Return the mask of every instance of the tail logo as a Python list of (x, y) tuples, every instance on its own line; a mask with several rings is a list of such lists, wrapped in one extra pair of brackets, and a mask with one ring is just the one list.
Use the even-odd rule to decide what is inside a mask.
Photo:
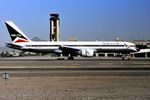
[(11, 34), (12, 37), (21, 37), (21, 35), (19, 34)]

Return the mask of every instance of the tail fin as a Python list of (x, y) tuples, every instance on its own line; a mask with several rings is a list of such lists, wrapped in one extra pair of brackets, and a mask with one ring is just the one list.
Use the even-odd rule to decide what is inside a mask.
[(31, 41), (19, 28), (11, 21), (6, 21), (5, 23), (7, 27), (8, 31), (13, 42), (14, 43), (19, 43), (26, 42), (30, 42)]

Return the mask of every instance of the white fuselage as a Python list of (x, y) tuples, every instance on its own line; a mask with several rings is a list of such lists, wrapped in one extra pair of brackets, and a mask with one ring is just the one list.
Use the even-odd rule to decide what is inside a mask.
[(112, 41), (90, 41), (84, 42), (82, 41), (78, 42), (74, 42), (68, 41), (70, 42), (65, 41), (61, 42), (50, 42), (44, 41), (38, 42), (30, 41), (32, 42), (18, 43), (14, 43), (12, 44), (17, 45), (21, 47), (17, 49), (19, 49), (28, 51), (39, 52), (46, 52), (44, 53), (56, 52), (59, 48), (61, 46), (66, 46), (73, 49), (84, 50), (94, 50), (95, 54), (97, 52), (111, 52), (118, 53), (116, 52), (124, 53), (133, 52), (137, 52), (137, 50), (135, 44), (128, 42)]

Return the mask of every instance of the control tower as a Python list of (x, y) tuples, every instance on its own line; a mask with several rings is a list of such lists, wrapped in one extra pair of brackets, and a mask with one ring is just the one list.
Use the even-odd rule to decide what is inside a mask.
[(59, 37), (60, 23), (59, 14), (50, 14), (50, 41), (59, 41)]

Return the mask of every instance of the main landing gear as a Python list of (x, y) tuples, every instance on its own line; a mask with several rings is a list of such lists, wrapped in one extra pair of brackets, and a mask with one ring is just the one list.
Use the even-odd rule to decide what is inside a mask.
[(69, 55), (68, 60), (74, 60), (74, 57), (71, 55)]

